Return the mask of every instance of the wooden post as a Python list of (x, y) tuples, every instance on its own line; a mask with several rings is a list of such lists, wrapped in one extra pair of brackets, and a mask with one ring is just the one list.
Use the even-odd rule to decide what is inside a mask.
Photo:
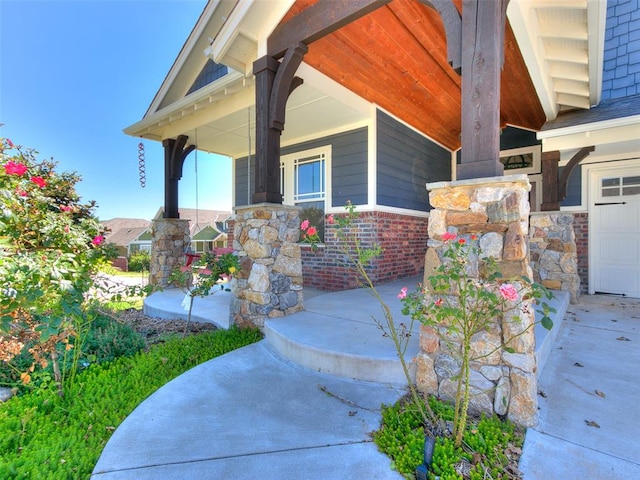
[(503, 166), (499, 159), (500, 111), (500, 77), (504, 56), (505, 25), (507, 0), (480, 1), (476, 0), (463, 0), (462, 9), (462, 48), (462, 140), (461, 163), (457, 170), (457, 180), (503, 175)]
[(540, 207), (541, 211), (554, 211), (559, 210), (560, 206), (558, 194), (558, 164), (560, 160), (560, 151), (551, 151), (549, 152), (543, 152), (541, 162), (543, 190), (543, 199)]
[(182, 176), (182, 168), (186, 157), (196, 148), (193, 144), (185, 148), (188, 137), (184, 135), (180, 135), (177, 139), (163, 139), (165, 170), (164, 180), (165, 182), (165, 200), (163, 218), (179, 218), (178, 195), (178, 183)]

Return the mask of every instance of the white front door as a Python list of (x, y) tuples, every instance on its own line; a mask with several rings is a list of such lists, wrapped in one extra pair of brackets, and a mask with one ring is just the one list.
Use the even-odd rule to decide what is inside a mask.
[(590, 261), (590, 293), (607, 293), (640, 298), (640, 159), (635, 166), (605, 167), (591, 170)]

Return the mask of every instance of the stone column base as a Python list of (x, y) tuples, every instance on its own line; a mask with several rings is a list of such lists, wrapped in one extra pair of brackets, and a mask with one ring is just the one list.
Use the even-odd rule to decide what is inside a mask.
[(168, 279), (173, 270), (185, 264), (185, 250), (190, 241), (189, 232), (189, 220), (163, 218), (153, 220), (152, 225), (152, 251), (150, 263), (150, 267), (149, 284), (165, 288), (169, 284)]

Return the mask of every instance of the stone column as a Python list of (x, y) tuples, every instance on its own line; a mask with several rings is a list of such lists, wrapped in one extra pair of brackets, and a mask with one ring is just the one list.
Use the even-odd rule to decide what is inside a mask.
[[(433, 209), (430, 213), (428, 227), (429, 239), (425, 262), (425, 286), (430, 283), (426, 280), (444, 260), (442, 253), (446, 247), (442, 239), (445, 232), (456, 234), (468, 243), (474, 242), (480, 252), (467, 272), (476, 277), (482, 270), (482, 257), (493, 257), (505, 280), (522, 275), (533, 278), (528, 259), (529, 193), (530, 185), (526, 175), (515, 175), (450, 182), (441, 182), (427, 185)], [(470, 410), (476, 413), (484, 412), (490, 415), (494, 412), (506, 416), (519, 425), (531, 426), (537, 423), (537, 396), (535, 345), (533, 324), (535, 320), (533, 308), (512, 310), (491, 324), (489, 330), (477, 333), (472, 339), (472, 356), (470, 386), (472, 392)], [(418, 358), (417, 383), (420, 390), (450, 400), (454, 399), (456, 379), (460, 371), (460, 360), (454, 352), (461, 339), (436, 332), (433, 328), (423, 326), (420, 335), (421, 351)], [(516, 353), (510, 353), (502, 347), (506, 342)]]
[(303, 289), (301, 255), (299, 241), (299, 207), (265, 203), (237, 208), (233, 236), (233, 247), (240, 259), (241, 270), (231, 283), (235, 295), (230, 308), (230, 321), (240, 326), (257, 326), (262, 328), (266, 319), (287, 315), (303, 309)]
[(168, 286), (168, 279), (172, 270), (185, 264), (185, 250), (190, 240), (189, 233), (189, 221), (180, 219), (170, 218), (153, 219), (152, 228), (152, 251), (150, 263), (150, 267), (149, 284), (164, 287)]

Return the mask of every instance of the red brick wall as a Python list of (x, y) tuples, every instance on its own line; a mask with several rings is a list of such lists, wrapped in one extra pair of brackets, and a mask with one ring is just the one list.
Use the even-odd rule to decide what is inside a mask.
[(589, 281), (588, 272), (588, 214), (586, 213), (575, 213), (573, 224), (576, 242), (578, 269), (578, 274), (580, 278), (581, 293), (585, 294), (588, 293), (588, 279)]
[[(427, 245), (427, 218), (383, 212), (361, 212), (353, 227), (364, 249), (376, 245), (382, 246), (382, 254), (371, 262), (368, 273), (372, 281), (376, 284), (383, 283), (397, 279), (422, 273)], [(342, 249), (344, 243), (335, 239), (332, 227), (326, 222), (325, 245), (314, 252), (310, 247), (303, 247), (302, 256), (304, 286), (327, 290), (339, 290), (356, 287), (359, 283)]]
[(126, 257), (120, 256), (111, 261), (112, 266), (121, 270), (122, 271), (128, 271), (128, 260)]

